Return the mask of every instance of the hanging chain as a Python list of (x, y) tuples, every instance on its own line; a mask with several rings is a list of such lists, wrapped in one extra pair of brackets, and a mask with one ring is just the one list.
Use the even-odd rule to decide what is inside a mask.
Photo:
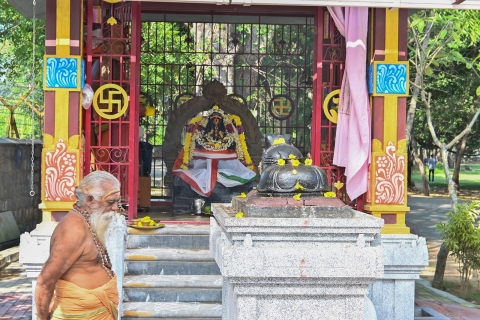
[(32, 103), (31, 112), (32, 110), (31, 117), (31, 175), (31, 185), (30, 196), (35, 196), (34, 185), (34, 146), (34, 125), (35, 115), (34, 111), (35, 105), (35, 64), (36, 56), (35, 52), (36, 46), (36, 0), (33, 0), (33, 30), (32, 35), (33, 33), (32, 48), (32, 78), (30, 86), (32, 99), (31, 98)]

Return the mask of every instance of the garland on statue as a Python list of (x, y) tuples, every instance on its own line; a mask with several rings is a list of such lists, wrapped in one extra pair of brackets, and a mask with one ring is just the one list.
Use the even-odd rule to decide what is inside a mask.
[[(188, 165), (193, 158), (195, 147), (197, 142), (206, 149), (212, 151), (222, 151), (227, 149), (233, 141), (236, 143), (236, 149), (237, 157), (240, 161), (244, 162), (248, 169), (254, 170), (254, 168), (250, 155), (249, 155), (242, 124), (239, 116), (233, 115), (225, 115), (222, 111), (223, 116), (223, 120), (229, 134), (233, 134), (233, 137), (227, 139), (222, 143), (217, 143), (212, 146), (208, 145), (208, 146), (203, 142), (201, 129), (205, 128), (209, 119), (204, 116), (198, 116), (190, 120), (188, 125), (184, 143), (183, 163), (180, 168), (184, 170), (188, 170)], [(220, 109), (215, 105), (212, 109), (216, 112)]]

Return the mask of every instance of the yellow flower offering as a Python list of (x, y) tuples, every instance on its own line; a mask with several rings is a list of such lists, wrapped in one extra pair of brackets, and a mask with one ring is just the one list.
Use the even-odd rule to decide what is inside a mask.
[(239, 211), (239, 212), (236, 213), (235, 218), (244, 218), (244, 213)]
[(275, 139), (273, 143), (273, 145), (284, 144), (286, 143), (284, 138), (277, 138), (279, 139)]
[(221, 145), (219, 143), (215, 143), (214, 147), (215, 145), (215, 148), (218, 148), (216, 149), (220, 148)]
[(148, 216), (146, 216), (142, 218), (135, 224), (138, 226), (157, 226), (157, 223)]
[(199, 117), (195, 117), (192, 119), (191, 120), (189, 123), (190, 124), (195, 124), (199, 122), (203, 119), (203, 116), (197, 116)]
[(299, 201), (301, 200), (301, 195), (299, 192), (297, 195), (296, 193), (293, 197), (294, 200)]
[(331, 191), (330, 192), (326, 192), (324, 195), (324, 197), (329, 198), (334, 198), (336, 197), (336, 193)]
[(295, 159), (298, 158), (294, 155), (293, 154), (289, 154), (289, 159)]
[(308, 166), (312, 165), (312, 159), (308, 158), (306, 159), (305, 159), (304, 163), (307, 167)]
[(291, 161), (293, 166), (295, 167), (300, 165), (300, 161), (298, 159), (294, 159)]
[(241, 194), (236, 197), (241, 198), (246, 198), (247, 197), (245, 193), (243, 191)]
[(305, 186), (304, 188), (298, 181), (295, 186), (295, 189), (298, 190), (305, 190)]
[(278, 159), (277, 162), (279, 166), (284, 166), (285, 164), (285, 160), (283, 159)]

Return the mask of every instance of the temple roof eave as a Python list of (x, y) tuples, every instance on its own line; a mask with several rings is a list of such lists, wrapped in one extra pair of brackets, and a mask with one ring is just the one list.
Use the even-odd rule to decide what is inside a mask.
[[(343, 0), (339, 1), (331, 0), (131, 0), (138, 1), (163, 3), (190, 4), (207, 4), (241, 6), (254, 6), (258, 5), (267, 6), (348, 6), (396, 8), (423, 9), (431, 9), (435, 8), (442, 9), (471, 9), (480, 10), (480, 1), (476, 0), (406, 0)], [(26, 18), (33, 18), (33, 7), (32, 0), (7, 0), (10, 4)], [(36, 18), (45, 19), (46, 5), (46, 0), (36, 0)]]
[(231, 5), (238, 5), (249, 6), (253, 5), (292, 6), (347, 6), (360, 7), (393, 8), (424, 9), (480, 9), (480, 1), (476, 0), (390, 0), (306, 0), (130, 0), (132, 1), (155, 2), (172, 2), (179, 3), (202, 4)]

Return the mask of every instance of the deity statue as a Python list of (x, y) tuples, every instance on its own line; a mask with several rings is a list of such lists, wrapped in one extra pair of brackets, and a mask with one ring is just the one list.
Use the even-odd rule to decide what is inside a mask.
[(188, 125), (183, 147), (173, 167), (173, 174), (181, 178), (190, 185), (192, 189), (200, 195), (209, 197), (217, 181), (227, 187), (233, 187), (254, 181), (257, 177), (253, 164), (248, 152), (242, 125), (239, 116), (226, 114), (216, 105), (208, 111), (206, 116), (201, 115), (192, 119)]

